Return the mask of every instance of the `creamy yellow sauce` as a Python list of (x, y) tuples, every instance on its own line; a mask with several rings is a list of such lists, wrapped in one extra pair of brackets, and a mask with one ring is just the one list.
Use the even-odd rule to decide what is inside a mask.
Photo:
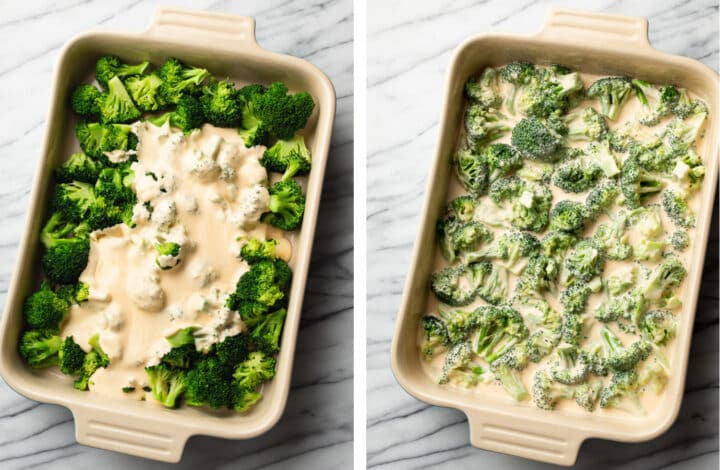
[[(278, 240), (277, 255), (288, 261), (291, 256), (291, 244), (280, 230), (259, 222), (260, 215), (268, 209), (267, 172), (259, 162), (266, 147), (246, 148), (235, 129), (216, 128), (208, 124), (188, 135), (167, 126), (157, 127), (145, 121), (133, 124), (139, 139), (136, 162), (131, 165), (135, 175), (133, 186), (139, 199), (133, 213), (134, 228), (121, 224), (91, 234), (89, 262), (79, 279), (90, 286), (90, 300), (70, 308), (69, 319), (63, 329), (63, 336), (73, 336), (75, 341), (87, 350), (89, 337), (99, 333), (101, 346), (110, 358), (110, 366), (97, 371), (90, 380), (90, 391), (110, 396), (141, 399), (146, 381), (145, 367), (156, 363), (171, 347), (165, 337), (184, 327), (197, 326), (196, 347), (204, 351), (212, 344), (246, 329), (238, 314), (223, 307), (226, 295), (234, 291), (238, 279), (249, 267), (238, 256), (243, 243), (250, 238)], [(181, 246), (179, 257), (157, 257), (156, 244), (173, 241)], [(124, 393), (121, 388), (135, 386), (135, 393)], [(123, 160), (128, 155), (114, 154), (112, 159)]]
[[(593, 415), (648, 415), (657, 407), (662, 395), (655, 393), (650, 386), (639, 398), (640, 407), (628, 403), (616, 408), (595, 408)], [(584, 315), (585, 319), (582, 344), (590, 344), (600, 340), (599, 334), (602, 323), (594, 318), (593, 313), (609, 294), (601, 292), (590, 295)], [(469, 387), (451, 382), (442, 386), (460, 389), (482, 396), (491, 396), (494, 400), (518, 403), (492, 380)], [(419, 351), (424, 340), (421, 326), (417, 336), (418, 349), (423, 370), (435, 383), (441, 377), (445, 354), (436, 355), (432, 360), (427, 360)], [(626, 102), (615, 121), (607, 120), (610, 129), (616, 129), (631, 121), (635, 121), (642, 105), (633, 93)], [(651, 269), (660, 263), (649, 261), (634, 262), (606, 260), (602, 278), (606, 279), (625, 269), (630, 265), (638, 265)], [(536, 371), (547, 366), (549, 356), (537, 364), (530, 362), (520, 375), (527, 391), (532, 395), (532, 382)], [(549, 187), (553, 195), (553, 205), (562, 200), (584, 201), (588, 193), (574, 193), (566, 192), (551, 183)], [(565, 399), (557, 402), (555, 409), (564, 413), (581, 415), (589, 413), (576, 405), (574, 401)], [(467, 193), (453, 172), (448, 188), (446, 202)], [(666, 347), (659, 347), (668, 360), (670, 373), (675, 369), (676, 353), (675, 342), (671, 341)], [(591, 237), (600, 225), (611, 221), (604, 213), (595, 222), (586, 224), (582, 237)], [(440, 303), (433, 293), (429, 292), (426, 307), (426, 314), (437, 314)], [(667, 239), (675, 230), (675, 226), (661, 208), (662, 223)], [(433, 273), (449, 266), (436, 247)], [(546, 295), (545, 298), (553, 309), (562, 313), (558, 290), (556, 294)], [(655, 126), (646, 128), (648, 135), (661, 132), (672, 117), (665, 117)], [(699, 208), (700, 191), (687, 197), (688, 204), (696, 214)], [(600, 104), (597, 100), (585, 99), (572, 109), (591, 107), (600, 110)], [(612, 329), (627, 346), (638, 337), (629, 335), (612, 326)], [(585, 89), (602, 76), (580, 73)], [(687, 268), (692, 245), (682, 252), (674, 252)], [(503, 103), (500, 110), (516, 124), (525, 116), (510, 113)], [(508, 294), (512, 294), (518, 277), (510, 273), (508, 281)], [(478, 297), (474, 302), (461, 308), (467, 310), (488, 304)], [(703, 158), (702, 131), (695, 147), (698, 154)], [(659, 193), (642, 204), (660, 204), (661, 198)], [(682, 301), (686, 301), (683, 284), (675, 290)], [(507, 132), (496, 143), (510, 143), (511, 133)], [(500, 96), (506, 96), (511, 86), (502, 82)], [(588, 142), (569, 142), (568, 146), (585, 148)], [(494, 229), (486, 224), (487, 228), (493, 231), (496, 238), (506, 230)], [(640, 235), (630, 232), (629, 239), (632, 244)], [(534, 406), (531, 399), (517, 404), (521, 406)], [(695, 229), (688, 229), (689, 240), (694, 241)], [(616, 213), (622, 206), (615, 205), (609, 212)], [(639, 371), (654, 359), (652, 354)], [(674, 188), (676, 183), (670, 181), (665, 188)], [(489, 202), (488, 197), (483, 197), (480, 204)], [(616, 158), (622, 158), (622, 154), (614, 152)], [(681, 307), (673, 310), (676, 315), (680, 312)], [(606, 384), (611, 374), (603, 379)], [(536, 234), (540, 239), (543, 234)], [(643, 274), (638, 273), (639, 280)]]

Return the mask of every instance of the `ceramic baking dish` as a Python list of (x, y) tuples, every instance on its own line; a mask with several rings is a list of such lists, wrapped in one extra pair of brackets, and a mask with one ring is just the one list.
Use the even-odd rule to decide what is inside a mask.
[[(676, 418), (683, 393), (692, 329), (713, 205), (718, 169), (718, 75), (697, 61), (660, 52), (651, 47), (647, 38), (647, 20), (639, 18), (558, 9), (551, 11), (541, 32), (530, 35), (483, 34), (469, 38), (457, 48), (447, 74), (444, 107), (439, 128), (439, 138), (430, 174), (417, 238), (394, 334), (392, 349), (392, 368), (399, 383), (413, 396), (431, 404), (459, 409), (468, 416), (472, 446), (562, 465), (571, 465), (575, 462), (580, 445), (587, 438), (600, 438), (622, 441), (641, 441), (650, 439), (667, 430)], [(479, 394), (437, 385), (422, 369), (417, 344), (418, 320), (425, 312), (436, 247), (435, 224), (444, 209), (446, 193), (452, 173), (450, 164), (462, 119), (463, 85), (469, 77), (489, 66), (496, 66), (518, 60), (541, 64), (560, 63), (580, 72), (638, 77), (654, 83), (674, 83), (693, 92), (709, 105), (709, 118), (704, 144), (700, 147), (707, 170), (701, 196), (702, 201), (689, 262), (678, 335), (673, 344), (675, 361), (674, 372), (656, 410), (643, 417), (616, 417), (541, 411), (533, 406), (515, 404)]]
[[(304, 60), (263, 50), (255, 41), (253, 18), (162, 7), (146, 31), (139, 33), (89, 32), (73, 38), (63, 49), (54, 73), (51, 104), (47, 118), (43, 147), (30, 198), (29, 210), (0, 328), (0, 373), (12, 388), (31, 399), (66, 406), (72, 411), (76, 424), (76, 436), (79, 443), (163, 461), (179, 461), (188, 437), (199, 434), (235, 439), (251, 438), (268, 430), (278, 421), (284, 410), (290, 385), (294, 353), (323, 180), (335, 111), (335, 93), (329, 79), (318, 69)], [(170, 411), (150, 402), (110, 399), (90, 393), (74, 390), (68, 380), (58, 372), (30, 370), (17, 354), (17, 342), (23, 323), (21, 311), (23, 300), (37, 285), (39, 274), (38, 234), (43, 220), (53, 170), (76, 148), (73, 116), (67, 103), (73, 88), (93, 73), (95, 61), (104, 54), (114, 54), (129, 62), (149, 61), (159, 65), (168, 55), (208, 68), (213, 75), (227, 77), (240, 83), (284, 81), (291, 90), (306, 90), (314, 97), (316, 108), (303, 132), (313, 157), (313, 166), (306, 185), (306, 209), (302, 227), (295, 237), (293, 258), (290, 263), (294, 272), (276, 377), (263, 388), (264, 399), (247, 415), (236, 414), (221, 415), (190, 407)]]

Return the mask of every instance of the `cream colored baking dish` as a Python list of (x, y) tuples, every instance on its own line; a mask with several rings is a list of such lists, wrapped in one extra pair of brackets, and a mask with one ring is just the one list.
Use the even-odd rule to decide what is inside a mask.
[[(290, 385), (294, 353), (323, 180), (335, 111), (335, 93), (329, 79), (318, 69), (304, 60), (263, 50), (255, 41), (253, 18), (162, 7), (146, 31), (138, 33), (91, 32), (77, 36), (67, 43), (61, 53), (53, 76), (51, 105), (47, 117), (44, 143), (30, 198), (29, 210), (0, 328), (0, 373), (12, 388), (31, 399), (66, 406), (72, 411), (76, 424), (76, 436), (79, 443), (163, 461), (179, 461), (188, 437), (199, 434), (235, 439), (251, 438), (268, 430), (280, 419), (285, 406)], [(294, 272), (276, 377), (263, 388), (264, 399), (247, 415), (233, 414), (223, 416), (190, 407), (170, 411), (150, 402), (110, 399), (90, 393), (73, 390), (70, 382), (58, 372), (33, 371), (24, 364), (17, 352), (17, 341), (23, 322), (21, 313), (23, 298), (36, 287), (39, 274), (38, 237), (51, 184), (52, 170), (67, 157), (75, 144), (74, 119), (68, 105), (69, 96), (74, 87), (91, 74), (98, 56), (114, 53), (130, 63), (148, 60), (158, 65), (169, 55), (206, 68), (215, 76), (228, 77), (239, 82), (262, 82), (283, 81), (293, 90), (306, 90), (314, 97), (316, 107), (304, 131), (313, 159), (313, 166), (306, 187), (306, 208), (303, 225), (296, 237), (291, 265)]]
[[(392, 349), (392, 369), (399, 383), (413, 396), (431, 404), (455, 408), (466, 413), (470, 427), (470, 440), (473, 446), (542, 461), (565, 465), (574, 464), (581, 443), (590, 437), (622, 441), (641, 441), (650, 439), (666, 431), (676, 418), (682, 398), (693, 323), (713, 205), (718, 169), (718, 75), (697, 61), (660, 52), (651, 47), (647, 38), (647, 20), (639, 18), (558, 9), (551, 11), (541, 32), (531, 35), (483, 34), (468, 39), (457, 48), (448, 71), (445, 90), (445, 103), (439, 128), (439, 138), (429, 179), (417, 238), (394, 334)], [(516, 60), (540, 64), (560, 63), (580, 72), (638, 77), (654, 83), (674, 83), (693, 92), (709, 105), (709, 120), (702, 150), (707, 170), (701, 196), (702, 202), (692, 247), (678, 335), (674, 342), (677, 365), (658, 406), (647, 416), (632, 418), (564, 414), (560, 411), (549, 412), (447, 387), (442, 387), (433, 382), (422, 369), (417, 347), (418, 319), (425, 313), (429, 277), (433, 269), (436, 248), (435, 225), (444, 208), (446, 193), (452, 173), (450, 162), (462, 120), (463, 86), (468, 77), (489, 66), (496, 66)]]

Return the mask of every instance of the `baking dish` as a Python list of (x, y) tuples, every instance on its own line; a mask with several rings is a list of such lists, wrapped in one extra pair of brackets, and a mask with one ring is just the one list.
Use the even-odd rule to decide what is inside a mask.
[[(718, 75), (697, 61), (660, 52), (650, 46), (647, 36), (648, 25), (646, 19), (562, 9), (550, 10), (541, 32), (530, 35), (484, 34), (469, 38), (456, 49), (446, 77), (444, 106), (439, 128), (439, 138), (428, 182), (425, 201), (392, 344), (392, 369), (400, 385), (413, 396), (431, 404), (455, 408), (468, 416), (471, 445), (481, 448), (561, 465), (571, 465), (575, 462), (580, 445), (587, 438), (600, 438), (627, 442), (648, 440), (667, 430), (676, 418), (683, 393), (694, 316), (711, 218), (718, 171)], [(433, 269), (436, 248), (435, 223), (443, 211), (449, 182), (453, 174), (450, 163), (462, 121), (463, 87), (468, 78), (489, 66), (497, 66), (517, 60), (544, 65), (559, 63), (581, 72), (611, 75), (625, 75), (645, 79), (652, 83), (674, 83), (691, 91), (708, 104), (709, 114), (705, 138), (698, 150), (704, 158), (707, 171), (701, 194), (701, 207), (689, 257), (688, 270), (677, 336), (673, 343), (675, 362), (674, 370), (657, 407), (645, 416), (604, 416), (547, 412), (528, 405), (520, 405), (479, 394), (437, 385), (423, 370), (417, 344), (418, 320), (425, 312), (429, 290), (428, 281)]]
[[(294, 353), (323, 180), (335, 111), (335, 92), (328, 78), (317, 68), (304, 60), (263, 50), (255, 41), (253, 18), (170, 8), (160, 8), (148, 29), (140, 33), (89, 32), (71, 39), (62, 50), (53, 76), (51, 105), (47, 117), (43, 147), (30, 198), (28, 214), (0, 328), (0, 372), (9, 385), (18, 392), (34, 400), (66, 406), (72, 411), (76, 424), (76, 436), (79, 443), (163, 461), (175, 462), (180, 460), (186, 440), (192, 435), (200, 434), (235, 439), (252, 438), (270, 429), (282, 415), (289, 391)], [(213, 75), (227, 77), (240, 83), (284, 81), (291, 90), (305, 90), (313, 96), (316, 107), (303, 133), (313, 157), (313, 167), (306, 184), (306, 208), (303, 225), (294, 238), (294, 253), (290, 264), (294, 272), (276, 377), (263, 388), (264, 399), (247, 415), (214, 413), (190, 407), (170, 411), (151, 402), (112, 399), (74, 390), (69, 380), (58, 372), (30, 370), (17, 353), (17, 342), (23, 321), (21, 312), (23, 300), (37, 285), (39, 252), (38, 234), (42, 223), (53, 171), (77, 146), (74, 131), (74, 118), (68, 104), (70, 94), (75, 86), (91, 75), (97, 57), (113, 53), (128, 62), (150, 61), (159, 65), (168, 55), (208, 68)]]

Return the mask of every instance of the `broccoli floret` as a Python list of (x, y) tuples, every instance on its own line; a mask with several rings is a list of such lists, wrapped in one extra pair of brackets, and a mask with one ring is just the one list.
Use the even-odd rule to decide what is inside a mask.
[(59, 213), (62, 219), (67, 221), (78, 222), (86, 216), (91, 207), (97, 203), (94, 186), (88, 183), (74, 181), (72, 182), (59, 184), (56, 188), (50, 208)]
[(260, 162), (268, 171), (283, 173), (281, 180), (285, 181), (294, 176), (307, 174), (311, 168), (311, 155), (305, 144), (304, 137), (300, 135), (296, 135), (288, 140), (279, 140), (272, 146), (265, 151)]
[(655, 205), (634, 209), (628, 215), (628, 225), (631, 230), (637, 233), (632, 249), (633, 257), (637, 260), (651, 260), (655, 261), (659, 260), (663, 253), (664, 247), (664, 231), (659, 206)]
[(172, 369), (160, 363), (159, 365), (151, 366), (145, 368), (148, 378), (148, 383), (151, 388), (153, 398), (158, 401), (164, 406), (170, 408), (174, 408), (179, 398), (187, 388), (188, 382), (188, 375), (184, 370)]
[(475, 101), (483, 106), (493, 108), (498, 108), (501, 103), (502, 98), (499, 92), (498, 82), (499, 74), (494, 68), (487, 67), (479, 78), (474, 77), (468, 80), (465, 85), (465, 92), (468, 98)]
[(482, 160), (486, 163), (488, 170), (488, 178), (490, 183), (501, 177), (506, 176), (523, 166), (523, 161), (521, 155), (514, 148), (507, 144), (500, 143), (490, 145), (484, 149), (481, 155)]
[(500, 204), (506, 201), (514, 199), (520, 196), (526, 188), (526, 183), (516, 176), (509, 176), (507, 177), (499, 178), (490, 186), (488, 195), (496, 204)]
[(68, 303), (69, 305), (78, 304), (87, 300), (89, 296), (89, 286), (85, 283), (80, 282), (75, 284), (60, 286), (57, 290), (57, 295)]
[(630, 80), (624, 77), (606, 77), (598, 80), (589, 87), (587, 91), (587, 97), (596, 98), (601, 102), (601, 113), (611, 120), (615, 120), (624, 104), (630, 95), (632, 88)]
[(578, 240), (577, 237), (566, 232), (556, 231), (550, 231), (541, 239), (541, 248), (544, 255), (554, 258), (560, 261), (564, 260), (566, 252), (576, 244)]
[(549, 216), (549, 230), (553, 231), (558, 230), (573, 233), (579, 232), (584, 226), (587, 217), (586, 208), (582, 203), (566, 200), (564, 200), (557, 203), (551, 210)]
[(621, 172), (619, 165), (618, 167), (618, 162), (611, 148), (608, 140), (604, 140), (600, 142), (592, 142), (588, 147), (589, 154), (588, 159), (591, 163), (601, 169), (605, 177), (609, 178), (613, 178)]
[(507, 306), (484, 307), (480, 312), (477, 322), (476, 354), (491, 363), (492, 363), (528, 337), (529, 333), (519, 312)]
[(141, 75), (145, 73), (151, 64), (146, 61), (136, 65), (124, 64), (118, 56), (107, 55), (100, 58), (96, 63), (96, 77), (98, 82), (107, 90), (109, 81), (115, 77), (123, 78), (136, 75)]
[(516, 291), (521, 292), (528, 290), (540, 293), (551, 289), (555, 284), (559, 271), (559, 266), (555, 259), (544, 255), (533, 255), (530, 259), (517, 284)]
[(564, 267), (565, 267), (563, 283), (568, 286), (577, 283), (583, 284), (588, 282), (594, 277), (599, 275), (603, 272), (605, 261), (604, 249), (593, 239), (583, 239), (576, 244), (574, 248), (565, 259)]
[(108, 85), (108, 92), (98, 100), (98, 104), (100, 119), (102, 123), (120, 123), (132, 121), (140, 117), (141, 112), (137, 109), (125, 87), (119, 77), (116, 76), (109, 80)]
[(199, 356), (195, 346), (195, 338), (194, 333), (198, 327), (188, 327), (178, 331), (172, 335), (166, 337), (167, 341), (173, 348), (160, 359), (162, 363), (174, 368), (178, 368), (187, 369), (192, 365)]
[(645, 299), (642, 294), (638, 289), (633, 289), (623, 294), (614, 296), (603, 303), (596, 308), (594, 314), (596, 319), (605, 323), (615, 321), (619, 323), (623, 320), (630, 321), (630, 330), (634, 330), (639, 323), (642, 316), (645, 310)]
[(289, 94), (288, 89), (283, 83), (275, 82), (270, 85), (264, 93), (254, 95), (254, 107), (255, 115), (266, 128), (269, 134), (278, 139), (287, 140), (293, 136), (296, 131), (304, 127), (314, 108), (314, 102), (310, 94), (303, 92)]
[(282, 181), (275, 183), (269, 190), (270, 197), (268, 205), (269, 211), (262, 216), (261, 221), (287, 231), (291, 231), (296, 229), (301, 225), (305, 207), (305, 197), (299, 184), (291, 179), (290, 180)]
[(472, 194), (479, 195), (485, 192), (487, 188), (489, 178), (487, 164), (481, 154), (476, 153), (473, 149), (467, 148), (463, 148), (456, 153), (453, 161), (458, 179), (466, 190)]
[(67, 161), (63, 165), (56, 169), (55, 174), (57, 180), (61, 183), (68, 183), (73, 181), (77, 181), (87, 183), (95, 183), (102, 168), (102, 165), (81, 152), (78, 152), (71, 155)]
[[(448, 222), (441, 225), (443, 231), (438, 233), (438, 235), (444, 237), (440, 240), (445, 240), (444, 249), (452, 257), (451, 262), (456, 256), (461, 256), (465, 262), (474, 262), (481, 258), (480, 248), (489, 242), (493, 239), (493, 234), (489, 229), (479, 222), (455, 223)], [(444, 232), (449, 229), (451, 233)], [(441, 223), (437, 226), (440, 230)]]
[(262, 398), (262, 394), (260, 392), (253, 390), (249, 390), (238, 387), (236, 387), (232, 397), (232, 408), (239, 413), (244, 413), (248, 411)]
[(41, 261), (46, 275), (54, 284), (74, 284), (87, 265), (89, 254), (89, 239), (77, 235), (71, 238), (63, 238), (78, 227), (66, 224), (60, 218), (58, 213), (54, 213), (41, 231), (41, 239), (46, 249)]
[(133, 204), (127, 204), (122, 207), (115, 206), (107, 203), (102, 198), (98, 198), (97, 202), (91, 208), (87, 220), (87, 224), (90, 231), (99, 230), (121, 223), (132, 226), (132, 222)]
[(514, 113), (515, 100), (519, 91), (522, 95), (523, 88), (537, 79), (538, 72), (532, 64), (521, 62), (513, 62), (500, 69), (499, 74), (502, 80), (512, 85), (510, 91), (506, 97), (505, 104), (510, 111)]
[(643, 169), (639, 164), (635, 158), (630, 158), (624, 162), (621, 172), (620, 179), (620, 186), (624, 199), (626, 205), (631, 208), (636, 208), (641, 206), (646, 199), (660, 192), (663, 188), (664, 184), (659, 178)]
[(105, 164), (110, 162), (104, 154), (114, 150), (128, 150), (131, 133), (131, 126), (126, 124), (108, 124), (80, 122), (76, 127), (76, 134), (82, 151), (91, 158), (99, 159)]
[(668, 257), (651, 272), (650, 276), (645, 283), (642, 291), (645, 298), (652, 302), (656, 302), (662, 306), (666, 302), (673, 296), (675, 290), (683, 281), (687, 272), (681, 261), (677, 258), (673, 257)]
[(112, 205), (122, 206), (127, 205), (134, 205), (136, 201), (136, 195), (132, 186), (134, 179), (134, 171), (130, 169), (130, 165), (125, 165), (113, 168), (106, 168), (101, 171), (94, 187), (94, 194), (88, 194), (86, 206), (88, 208), (97, 202), (92, 196), (96, 195), (102, 198), (106, 202)]
[(232, 370), (228, 371), (228, 369), (218, 358), (210, 356), (198, 361), (193, 368), (187, 372), (186, 379), (185, 401), (188, 405), (195, 406), (208, 406), (212, 408), (216, 408), (227, 407), (232, 405), (233, 390), (234, 386), (231, 374)]
[(526, 343), (528, 351), (528, 357), (531, 362), (538, 363), (555, 348), (560, 340), (560, 328), (555, 325), (556, 321), (550, 326), (536, 329), (528, 338)]
[(478, 203), (476, 199), (471, 196), (460, 196), (454, 199), (446, 206), (446, 213), (449, 217), (453, 217), (462, 222), (469, 222), (473, 220)]
[(498, 260), (498, 264), (516, 274), (521, 274), (527, 265), (529, 258), (539, 253), (540, 249), (540, 243), (536, 237), (529, 233), (514, 231), (505, 233), (497, 241), (486, 249), (479, 252), (479, 257)]
[(553, 176), (553, 184), (567, 192), (578, 193), (584, 192), (595, 186), (597, 182), (604, 174), (602, 169), (594, 163), (590, 163), (578, 161), (570, 161), (557, 168)]
[(662, 393), (669, 378), (669, 374), (668, 367), (660, 362), (656, 360), (646, 366), (640, 373), (638, 380), (639, 387), (645, 387), (651, 384), (656, 394)]
[(23, 307), (23, 314), (27, 323), (32, 329), (57, 331), (68, 316), (69, 305), (67, 301), (55, 294), (46, 283), (43, 283), (40, 289), (26, 298)]
[(538, 408), (546, 410), (552, 410), (560, 399), (572, 399), (575, 395), (573, 387), (556, 383), (547, 371), (543, 370), (538, 370), (534, 377), (532, 391), (533, 400)]
[(76, 376), (81, 373), (86, 354), (82, 348), (75, 342), (72, 336), (67, 336), (63, 342), (58, 354), (59, 363), (60, 369), (63, 374)]
[(671, 173), (672, 179), (679, 184), (686, 193), (690, 193), (699, 187), (704, 178), (705, 172), (705, 167), (699, 155), (690, 148), (679, 156)]
[(543, 161), (553, 161), (555, 152), (559, 145), (559, 138), (539, 120), (535, 118), (527, 118), (520, 121), (512, 130), (511, 142), (516, 149), (527, 158)]
[(275, 375), (276, 360), (272, 357), (260, 351), (256, 351), (250, 353), (247, 359), (237, 366), (233, 374), (236, 383), (241, 389), (252, 390), (262, 383), (272, 379)]
[(648, 145), (637, 144), (632, 146), (630, 150), (630, 156), (635, 159), (642, 168), (650, 172), (660, 173), (664, 175), (669, 175), (672, 171), (678, 158), (678, 152), (667, 146), (653, 142)]
[(529, 396), (520, 376), (517, 371), (501, 359), (491, 364), (491, 371), (492, 371), (496, 381), (498, 381), (507, 393), (516, 401), (525, 401)]
[(583, 333), (584, 326), (584, 318), (580, 315), (566, 314), (562, 316), (561, 335), (561, 342), (567, 345), (575, 346), (579, 346), (580, 341)]
[(508, 289), (506, 272), (498, 268), (488, 261), (483, 261), (469, 265), (472, 272), (473, 281), (477, 289), (476, 294), (488, 303), (496, 305), (502, 303), (505, 299)]
[(241, 247), (240, 258), (250, 264), (253, 264), (265, 260), (275, 260), (276, 256), (275, 252), (277, 245), (277, 241), (273, 239), (263, 240), (253, 239), (249, 240)]
[(438, 381), (439, 384), (443, 384), (448, 383), (451, 377), (458, 373), (462, 374), (468, 368), (470, 359), (472, 358), (473, 352), (468, 342), (460, 342), (451, 347), (446, 355), (441, 375)]
[(447, 326), (443, 320), (435, 316), (425, 315), (421, 321), (423, 332), (424, 341), (421, 347), (421, 352), (426, 359), (432, 359), (437, 353), (445, 350), (450, 343)]
[(466, 339), (472, 330), (477, 326), (480, 319), (483, 314), (484, 309), (489, 307), (480, 307), (473, 310), (464, 310), (458, 309), (452, 310), (448, 310), (440, 306), (439, 309), (439, 315), (445, 323), (447, 330), (448, 339), (450, 344), (456, 344)]
[(157, 117), (149, 119), (149, 122), (157, 126), (163, 126), (166, 122), (172, 127), (180, 129), (186, 134), (195, 129), (200, 128), (205, 121), (205, 116), (199, 100), (195, 97), (191, 95), (184, 95), (178, 99), (176, 108), (174, 111), (166, 113)]
[(693, 146), (699, 135), (701, 135), (701, 130), (707, 117), (707, 108), (703, 102), (697, 102), (687, 117), (683, 118), (676, 118), (671, 121), (666, 128), (666, 135), (670, 144), (674, 149), (681, 150), (685, 150)]
[(243, 107), (238, 98), (238, 92), (232, 82), (213, 80), (203, 87), (200, 100), (204, 114), (210, 124), (220, 127), (238, 127), (242, 121), (242, 109)]
[(471, 104), (466, 108), (464, 122), (468, 143), (477, 150), (483, 145), (499, 138), (506, 132), (511, 130), (512, 124), (510, 120), (496, 109), (492, 108), (487, 108), (478, 104)]
[(560, 303), (562, 304), (564, 313), (573, 315), (580, 314), (585, 310), (589, 297), (592, 292), (591, 288), (586, 284), (576, 284), (578, 283), (572, 285), (562, 292), (560, 298)]
[(89, 338), (88, 342), (92, 349), (85, 356), (82, 367), (78, 374), (78, 378), (74, 383), (75, 388), (82, 391), (87, 390), (90, 383), (90, 379), (97, 369), (107, 367), (110, 363), (108, 356), (102, 349), (99, 342), (99, 335), (97, 334)]
[(617, 296), (627, 291), (636, 284), (638, 270), (637, 266), (628, 266), (614, 272), (614, 274), (604, 279), (604, 285), (608, 292), (612, 296)]
[(670, 243), (675, 250), (679, 251), (683, 251), (688, 248), (690, 243), (690, 239), (687, 230), (677, 230), (671, 235), (670, 239)]
[(179, 60), (171, 57), (167, 59), (161, 66), (157, 73), (162, 81), (159, 89), (160, 95), (165, 102), (174, 104), (178, 103), (183, 96), (190, 95), (196, 96), (202, 91), (200, 86), (205, 79), (209, 76), (209, 72), (205, 69), (186, 65)]
[(19, 351), (21, 355), (30, 366), (34, 368), (44, 368), (59, 364), (59, 359), (58, 355), (63, 343), (62, 339), (56, 334), (57, 328), (48, 330), (30, 330), (25, 332), (19, 342)]
[(666, 344), (675, 337), (677, 326), (675, 318), (671, 311), (663, 309), (658, 309), (646, 313), (640, 324), (640, 329), (642, 337), (654, 344), (662, 346)]
[(662, 195), (662, 204), (666, 214), (677, 226), (688, 229), (694, 227), (696, 218), (694, 213), (683, 196), (677, 192), (666, 188)]
[(521, 168), (517, 170), (516, 175), (524, 180), (546, 184), (550, 182), (554, 169), (552, 163), (543, 162), (531, 160), (526, 160)]
[(584, 358), (577, 346), (565, 344), (559, 344), (557, 351), (548, 361), (550, 374), (551, 378), (558, 383), (566, 385), (577, 385), (586, 382), (589, 371), (589, 366), (585, 363)]
[(599, 141), (603, 139), (608, 130), (608, 126), (604, 116), (599, 113), (593, 108), (586, 108), (581, 111), (569, 114), (565, 120), (567, 124), (567, 136), (570, 141)]
[(286, 290), (290, 282), (290, 270), (287, 264), (283, 260), (277, 259), (273, 261), (267, 260), (258, 262), (252, 265), (249, 270), (241, 276), (237, 284), (236, 294), (240, 303), (247, 302), (256, 302), (268, 308), (275, 306), (279, 302), (284, 299)]
[(256, 105), (261, 95), (265, 93), (266, 89), (263, 85), (257, 84), (248, 85), (238, 90), (238, 94), (239, 100), (243, 106), (242, 111), (242, 125), (239, 129), (239, 133), (247, 148), (259, 145), (265, 145), (269, 137), (267, 126), (261, 121), (256, 112)]
[(548, 225), (549, 212), (552, 201), (552, 192), (547, 186), (536, 183), (525, 182), (514, 176), (497, 179), (491, 186), (489, 193), (490, 197), (498, 204), (508, 200), (511, 212), (509, 219), (510, 224), (517, 229), (538, 232), (542, 231)]
[(180, 254), (183, 248), (177, 243), (168, 241), (168, 242), (159, 243), (155, 246), (157, 254), (155, 261), (156, 266), (162, 270), (169, 270), (178, 265), (181, 261)]
[(103, 93), (94, 86), (87, 84), (83, 84), (76, 88), (71, 98), (71, 105), (74, 112), (85, 117), (92, 117), (97, 115), (100, 111), (99, 103), (103, 98)]
[(671, 113), (675, 107), (680, 95), (677, 89), (672, 86), (665, 86), (658, 88), (643, 80), (633, 78), (632, 83), (634, 91), (643, 108), (638, 114), (637, 118), (640, 123), (647, 126), (652, 126), (657, 125), (661, 118)]
[(615, 181), (611, 180), (605, 180), (597, 185), (590, 191), (586, 197), (585, 203), (587, 216), (590, 219), (594, 220), (601, 214), (605, 212), (612, 207), (620, 193), (620, 189)]
[(634, 371), (623, 371), (614, 374), (610, 382), (602, 391), (600, 395), (600, 408), (606, 408), (617, 407), (624, 398), (629, 398), (633, 400), (637, 400), (637, 395), (639, 386), (637, 373)]
[(125, 86), (128, 92), (139, 109), (144, 112), (156, 111), (166, 106), (165, 101), (161, 95), (160, 91), (163, 81), (155, 72), (141, 77), (135, 76), (130, 77), (124, 81)]
[(626, 348), (615, 333), (606, 326), (603, 326), (600, 332), (601, 337), (609, 352), (606, 361), (608, 368), (614, 372), (631, 371), (641, 362), (647, 359), (652, 350), (652, 343), (641, 339), (633, 343)]
[(627, 216), (622, 212), (618, 212), (610, 223), (598, 226), (593, 238), (602, 248), (606, 258), (613, 260), (624, 260), (630, 258), (633, 253), (633, 247), (629, 243), (628, 235), (626, 231), (627, 225)]
[(253, 340), (260, 350), (269, 354), (275, 352), (279, 351), (279, 343), (285, 317), (287, 313), (285, 309), (280, 309), (267, 315), (253, 330), (251, 334)]
[(561, 66), (554, 65), (540, 72), (538, 77), (529, 81), (528, 86), (524, 87), (518, 101), (517, 105), (520, 112), (528, 116), (545, 117), (553, 118), (565, 112), (569, 107), (571, 101), (583, 87), (580, 75)]
[(433, 274), (430, 281), (431, 289), (438, 299), (445, 304), (453, 306), (462, 306), (470, 303), (474, 299), (477, 287), (472, 269), (465, 265), (458, 265), (446, 268)]

